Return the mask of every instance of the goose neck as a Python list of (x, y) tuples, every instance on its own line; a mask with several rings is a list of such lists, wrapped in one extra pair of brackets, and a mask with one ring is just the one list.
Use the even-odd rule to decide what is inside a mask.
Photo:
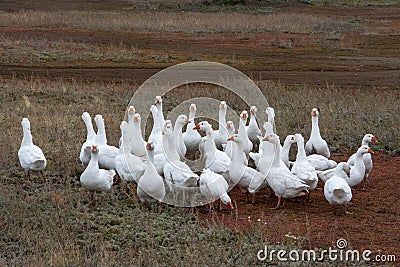
[(32, 135), (30, 131), (26, 129), (26, 130), (24, 129), (23, 133), (23, 137), (21, 145), (29, 145), (33, 144), (32, 137)]
[(85, 120), (85, 124), (87, 129), (87, 140), (89, 140), (95, 138), (96, 134), (94, 130), (93, 125), (90, 119), (86, 119), (88, 120)]

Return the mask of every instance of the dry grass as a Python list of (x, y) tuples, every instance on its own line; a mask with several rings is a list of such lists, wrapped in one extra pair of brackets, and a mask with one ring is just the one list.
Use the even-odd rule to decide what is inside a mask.
[(65, 27), (89, 29), (101, 29), (106, 30), (115, 29), (147, 31), (176, 32), (253, 32), (298, 33), (341, 32), (348, 32), (356, 29), (354, 24), (344, 20), (323, 16), (300, 13), (247, 14), (239, 13), (213, 13), (191, 12), (161, 11), (134, 10), (130, 11), (98, 11), (94, 12), (73, 10), (55, 11), (24, 10), (15, 12), (0, 12), (0, 26), (7, 26), (32, 27)]
[[(105, 118), (109, 144), (117, 145), (119, 137), (119, 124), (136, 86), (122, 83), (89, 83), (74, 81), (50, 81), (33, 78), (4, 80), (0, 88), (0, 143), (1, 147), (0, 224), (3, 234), (0, 239), (1, 258), (4, 264), (16, 266), (95, 266), (128, 265), (141, 266), (212, 265), (219, 264), (248, 266), (258, 264), (256, 254), (268, 241), (269, 229), (258, 225), (251, 232), (240, 234), (228, 228), (216, 217), (207, 225), (199, 221), (197, 215), (187, 214), (185, 210), (167, 207), (161, 215), (142, 212), (136, 199), (126, 196), (124, 185), (116, 186), (105, 198), (103, 206), (91, 209), (88, 204), (89, 197), (79, 184), (79, 175), (83, 171), (78, 158), (80, 147), (85, 138), (85, 129), (80, 115), (84, 110), (94, 114), (101, 113)], [(301, 132), (307, 136), (309, 131), (309, 110), (315, 105), (321, 109), (321, 131), (330, 144), (344, 149), (358, 145), (364, 132), (373, 132), (380, 140), (382, 145), (389, 150), (399, 143), (399, 105), (395, 105), (399, 98), (399, 91), (371, 90), (367, 91), (355, 90), (343, 91), (334, 87), (312, 88), (302, 86), (290, 88), (274, 83), (260, 82), (262, 89), (270, 105), (276, 108), (278, 133), (282, 136), (288, 133)], [(47, 183), (27, 182), (19, 166), (17, 155), (21, 139), (21, 118), (26, 116), (31, 120), (34, 142), (42, 148), (48, 160), (46, 171)], [(218, 99), (229, 99), (228, 104), (238, 111), (248, 107), (224, 89), (216, 90), (204, 85), (178, 88), (165, 97), (166, 109), (170, 110), (184, 98), (191, 98), (206, 94)], [(234, 226), (237, 214), (225, 214)], [(285, 247), (302, 246), (282, 240)], [(190, 93), (183, 94), (182, 89)]]

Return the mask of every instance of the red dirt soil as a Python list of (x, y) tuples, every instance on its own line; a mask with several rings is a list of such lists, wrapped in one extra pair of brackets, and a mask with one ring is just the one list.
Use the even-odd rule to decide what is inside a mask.
[[(353, 198), (346, 210), (352, 214), (344, 214), (343, 210), (337, 209), (337, 215), (334, 214), (333, 209), (326, 200), (323, 193), (323, 183), (319, 182), (318, 188), (312, 192), (309, 201), (304, 199), (292, 200), (286, 200), (284, 207), (278, 210), (271, 210), (276, 206), (277, 198), (267, 196), (268, 192), (263, 190), (257, 193), (254, 205), (246, 203), (246, 196), (238, 189), (234, 188), (230, 193), (231, 198), (236, 202), (237, 216), (233, 213), (230, 217), (227, 213), (227, 207), (221, 212), (215, 212), (211, 216), (204, 211), (199, 213), (200, 218), (211, 223), (215, 221), (239, 232), (251, 231), (261, 228), (267, 243), (282, 242), (298, 242), (306, 249), (329, 247), (335, 247), (337, 239), (344, 238), (348, 241), (349, 248), (361, 250), (369, 249), (376, 254), (398, 254), (400, 243), (400, 210), (398, 193), (400, 185), (400, 157), (392, 157), (382, 153), (373, 155), (374, 167), (371, 176), (372, 180), (368, 182), (365, 191), (358, 185), (353, 192)], [(332, 156), (337, 161), (344, 161), (347, 157), (341, 156)], [(285, 235), (292, 235), (298, 238), (297, 241), (293, 238)]]

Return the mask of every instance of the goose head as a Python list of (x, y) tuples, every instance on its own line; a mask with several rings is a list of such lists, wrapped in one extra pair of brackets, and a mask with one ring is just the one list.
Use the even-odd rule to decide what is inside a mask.
[(297, 133), (294, 135), (294, 137), (296, 142), (303, 143), (304, 143), (304, 138), (301, 134)]
[(278, 144), (280, 141), (279, 136), (275, 134), (270, 134), (268, 135), (261, 140), (263, 141), (267, 141), (274, 144)]
[(211, 130), (212, 128), (210, 124), (206, 121), (203, 121), (201, 122), (194, 126), (196, 127), (192, 128), (195, 130), (199, 130), (204, 131)]
[(232, 121), (228, 121), (226, 127), (230, 136), (231, 136), (233, 135), (235, 131), (235, 127), (233, 122)]
[(370, 134), (366, 134), (363, 139), (363, 141), (368, 142), (368, 143), (373, 142), (377, 143), (378, 141), (374, 135)]
[[(285, 144), (292, 144), (296, 142), (295, 135), (289, 135), (287, 136), (286, 137), (284, 143)], [(304, 142), (304, 137), (303, 140)]]
[(228, 138), (228, 141), (232, 141), (238, 144), (242, 144), (243, 142), (243, 141), (240, 135), (238, 134), (234, 134)]
[(179, 115), (178, 118), (177, 118), (175, 123), (178, 125), (186, 125), (184, 124), (191, 122), (188, 119), (186, 115)]
[(220, 110), (226, 110), (227, 109), (227, 105), (225, 101), (221, 101), (219, 108), (220, 106)]
[(246, 124), (248, 117), (248, 112), (245, 110), (243, 110), (240, 115), (240, 118), (242, 122), (246, 125)]
[(257, 111), (257, 110), (256, 106), (251, 106), (250, 111), (251, 115), (254, 116), (256, 115)]
[(95, 119), (94, 119), (97, 126), (98, 127), (102, 125), (104, 125), (104, 120), (102, 116), (103, 115), (98, 114), (96, 116), (95, 114)]
[(373, 152), (367, 145), (362, 145), (357, 151), (356, 153), (359, 154), (363, 155), (364, 154), (369, 153), (374, 154), (374, 150)]
[(30, 120), (29, 122), (28, 118), (23, 118), (21, 122), (21, 124), (24, 130), (30, 131)]
[(191, 112), (195, 112), (197, 109), (196, 104), (192, 103), (190, 106), (189, 111)]
[(135, 114), (135, 110), (134, 106), (129, 106), (128, 110), (128, 114), (133, 115)]
[(87, 121), (91, 120), (90, 114), (87, 112), (83, 112), (82, 115), (82, 119), (83, 121)]
[(162, 130), (162, 134), (164, 135), (167, 131), (171, 131), (171, 133), (173, 129), (172, 122), (170, 120), (166, 120)]
[(274, 121), (275, 115), (274, 108), (270, 107), (267, 107), (265, 111), (268, 118), (268, 122), (270, 122), (272, 124)]
[(318, 117), (319, 115), (319, 110), (317, 108), (313, 108), (311, 112), (312, 117)]
[(133, 121), (136, 123), (140, 123), (141, 122), (141, 118), (140, 114), (136, 113), (133, 118)]
[(92, 153), (97, 154), (99, 153), (99, 148), (97, 144), (93, 144), (92, 147)]
[(156, 96), (155, 99), (155, 105), (157, 105), (162, 104), (162, 100), (161, 96)]

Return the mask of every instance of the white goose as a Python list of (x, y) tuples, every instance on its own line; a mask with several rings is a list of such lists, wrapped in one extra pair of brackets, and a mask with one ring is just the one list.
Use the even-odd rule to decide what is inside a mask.
[[(238, 133), (244, 140), (245, 143), (244, 144), (243, 151), (246, 155), (246, 157), (249, 157), (249, 152), (252, 151), (253, 147), (253, 143), (250, 140), (247, 134), (246, 129), (246, 125), (248, 117), (248, 114), (246, 110), (243, 110), (240, 115), (240, 119)], [(247, 145), (245, 145), (246, 143), (247, 141)]]
[(229, 188), (228, 184), (222, 175), (214, 173), (209, 169), (203, 169), (202, 173), (200, 176), (199, 181), (200, 187), (200, 191), (203, 196), (207, 197), (209, 201), (212, 200), (219, 199), (232, 210), (234, 209), (231, 199), (227, 193)]
[(193, 129), (195, 125), (194, 121), (197, 109), (195, 104), (191, 104), (190, 106), (189, 117), (189, 122), (186, 129), (185, 133), (183, 133), (183, 139), (188, 152), (193, 152), (199, 149), (199, 144), (201, 141), (201, 136), (197, 131)]
[[(370, 173), (372, 172), (373, 165), (372, 158), (370, 153), (367, 153), (363, 155), (363, 161), (365, 166), (365, 170), (364, 183), (365, 181), (365, 180), (369, 180)], [(363, 137), (362, 142), (361, 146), (362, 145), (365, 145), (370, 146), (368, 145), (372, 142), (378, 142), (376, 138), (371, 134), (367, 134)], [(356, 153), (355, 153), (348, 159), (347, 163), (351, 166), (354, 166), (356, 157)]]
[(308, 155), (314, 154), (318, 154), (328, 158), (330, 157), (330, 153), (329, 148), (326, 141), (321, 137), (318, 122), (319, 112), (317, 108), (313, 108), (311, 113), (312, 117), (312, 125), (311, 134), (309, 139), (306, 144), (305, 148), (307, 156)]
[(174, 135), (173, 132), (172, 124), (167, 124), (164, 130), (163, 141), (163, 146), (165, 153), (166, 159), (163, 168), (164, 176), (167, 183), (171, 191), (173, 191), (173, 185), (180, 187), (193, 187), (197, 186), (197, 181), (199, 180), (199, 176), (191, 171), (190, 167), (188, 165), (181, 161), (178, 153)]
[[(92, 120), (90, 114), (87, 112), (83, 112), (82, 116), (82, 120), (84, 121), (87, 131), (86, 141), (83, 144), (81, 148), (80, 155), (80, 160), (82, 164), (82, 165), (86, 166), (89, 162), (90, 161), (91, 149), (92, 144), (94, 143), (96, 138), (96, 134), (93, 128)], [(86, 148), (89, 147), (89, 149)]]
[(292, 165), (293, 167), (293, 162), (290, 162), (289, 159), (290, 149), (292, 144), (297, 142), (296, 141), (294, 135), (289, 135), (285, 138), (283, 146), (281, 150), (281, 159), (289, 169)]
[[(130, 106), (129, 105), (127, 114), (128, 126), (128, 130), (129, 128), (128, 135), (131, 140), (132, 138), (133, 131), (132, 129), (134, 128), (134, 124), (133, 120), (135, 113), (136, 110), (135, 110), (134, 106)], [(119, 146), (121, 146), (122, 142), (122, 135), (119, 140)]]
[(316, 171), (323, 171), (335, 168), (337, 165), (337, 163), (336, 162), (325, 157), (321, 155), (317, 154), (314, 154), (307, 156), (307, 159), (310, 164), (314, 167)]
[(295, 134), (294, 136), (297, 143), (298, 150), (296, 160), (293, 165), (291, 172), (295, 175), (309, 186), (309, 191), (314, 190), (317, 186), (318, 181), (318, 177), (315, 169), (307, 160), (306, 154), (304, 146), (304, 139), (302, 135), (300, 134)]
[(278, 202), (275, 209), (280, 208), (281, 198), (292, 198), (305, 195), (308, 190), (309, 186), (307, 185), (301, 180), (291, 173), (284, 163), (280, 160), (280, 145), (279, 136), (272, 134), (266, 137), (262, 140), (270, 142), (274, 145), (274, 155), (272, 165), (267, 174), (267, 181), (269, 185), (275, 193), (278, 198)]
[(226, 128), (226, 123), (227, 125), (226, 119), (226, 115), (228, 106), (227, 105), (225, 101), (221, 101), (219, 108), (219, 121), (218, 130), (214, 130), (214, 141), (217, 147), (217, 148), (222, 149), (222, 144), (226, 144), (228, 137), (228, 132)]
[(229, 176), (234, 185), (238, 185), (240, 188), (245, 189), (241, 191), (246, 192), (246, 197), (248, 202), (248, 193), (252, 194), (252, 204), (254, 204), (255, 193), (259, 190), (267, 186), (266, 175), (261, 173), (250, 167), (246, 166), (243, 162), (245, 156), (243, 153), (243, 147), (245, 144), (242, 137), (238, 134), (235, 134), (228, 139), (236, 144), (234, 153), (232, 161), (229, 167)]
[[(250, 157), (253, 159), (256, 166), (259, 171), (265, 174), (267, 174), (272, 164), (274, 153), (274, 146), (272, 143), (268, 142), (262, 142), (263, 138), (259, 136), (260, 140), (260, 151), (261, 152), (257, 153), (250, 152)], [(266, 135), (265, 137), (270, 135), (273, 134), (273, 126), (270, 122), (265, 122), (264, 125), (264, 129), (266, 129)], [(280, 143), (279, 146), (280, 148)]]
[(133, 126), (131, 142), (131, 153), (134, 155), (138, 156), (143, 162), (147, 163), (148, 158), (147, 157), (146, 147), (147, 143), (144, 140), (142, 135), (141, 126), (141, 118), (140, 114), (136, 113), (133, 118)]
[[(234, 153), (236, 144), (232, 141), (230, 141), (228, 140), (226, 144), (223, 145), (223, 149), (226, 154), (232, 159), (233, 153)], [(235, 133), (235, 127), (233, 122), (232, 121), (228, 121), (226, 127), (228, 131), (229, 136), (233, 136)]]
[(103, 117), (100, 115), (96, 115), (95, 120), (98, 130), (95, 141), (98, 147), (97, 147), (100, 152), (98, 152), (98, 161), (100, 165), (101, 166), (105, 168), (110, 170), (115, 169), (115, 159), (118, 153), (119, 153), (119, 149), (116, 147), (108, 145), (106, 136), (105, 125)]
[(153, 147), (149, 142), (146, 147), (148, 151), (148, 155), (149, 159), (145, 170), (143, 175), (140, 179), (138, 183), (137, 190), (137, 194), (140, 200), (143, 204), (143, 209), (146, 210), (147, 208), (147, 202), (154, 202), (158, 201), (161, 202), (164, 198), (166, 193), (163, 179), (157, 172), (154, 166), (154, 156)]
[(163, 114), (162, 100), (161, 96), (156, 96), (155, 101), (155, 106), (156, 106), (158, 110), (158, 114), (160, 125), (165, 125), (164, 112)]
[(115, 159), (115, 168), (118, 174), (124, 181), (129, 182), (134, 182), (138, 183), (139, 179), (143, 174), (145, 170), (146, 166), (139, 157), (136, 156), (131, 153), (131, 141), (129, 137), (129, 127), (128, 122), (122, 121), (120, 126), (122, 139), (122, 142), (119, 149), (119, 152)]
[(153, 104), (150, 108), (153, 118), (153, 125), (152, 130), (148, 139), (148, 143), (151, 143), (154, 150), (153, 149), (154, 154), (158, 154), (163, 153), (162, 146), (162, 127), (160, 119), (158, 115), (158, 110), (156, 106)]
[(30, 171), (40, 171), (42, 176), (43, 180), (45, 180), (43, 171), (46, 166), (46, 159), (41, 149), (37, 146), (33, 144), (31, 131), (30, 128), (30, 122), (27, 118), (23, 118), (21, 123), (23, 130), (23, 137), (20, 148), (18, 154), (19, 160), (22, 168), (27, 171), (28, 179), (30, 179)]
[(190, 122), (189, 121), (186, 115), (179, 115), (176, 120), (174, 128), (174, 132), (175, 142), (177, 142), (177, 145), (178, 153), (181, 159), (184, 161), (187, 150), (183, 137), (183, 133), (182, 132), (183, 126)]
[(106, 192), (110, 190), (113, 184), (113, 177), (115, 176), (116, 172), (112, 170), (99, 169), (99, 153), (101, 148), (93, 143), (91, 151), (91, 158), (85, 170), (80, 177), (80, 182), (85, 189), (92, 193), (91, 198), (94, 202), (94, 193), (97, 192), (102, 192), (100, 193)]
[(353, 187), (357, 185), (363, 181), (365, 174), (365, 169), (366, 171), (365, 165), (363, 159), (364, 154), (369, 153), (374, 154), (374, 152), (366, 145), (362, 145), (357, 151), (356, 153), (354, 166), (351, 167), (349, 179), (346, 180), (350, 187)]
[(208, 169), (207, 168), (216, 173), (222, 174), (222, 173), (226, 172), (231, 162), (231, 160), (228, 155), (224, 152), (217, 149), (214, 142), (214, 135), (213, 137), (214, 132), (211, 125), (206, 121), (202, 121), (194, 127), (194, 129), (204, 131), (206, 134), (206, 138), (202, 140), (202, 142), (200, 146), (202, 154), (201, 157), (204, 158), (204, 168)]
[(348, 164), (344, 162), (340, 162), (335, 169), (334, 177), (333, 175), (329, 180), (327, 180), (324, 186), (324, 195), (327, 200), (332, 206), (343, 205), (346, 213), (346, 205), (350, 202), (352, 198), (352, 194), (351, 189), (346, 181), (348, 178), (346, 172), (349, 168)]
[(250, 120), (249, 124), (246, 128), (247, 135), (249, 139), (253, 144), (253, 146), (257, 146), (257, 148), (260, 141), (257, 137), (262, 135), (262, 134), (257, 122), (256, 117), (257, 110), (256, 106), (251, 106), (250, 111)]

